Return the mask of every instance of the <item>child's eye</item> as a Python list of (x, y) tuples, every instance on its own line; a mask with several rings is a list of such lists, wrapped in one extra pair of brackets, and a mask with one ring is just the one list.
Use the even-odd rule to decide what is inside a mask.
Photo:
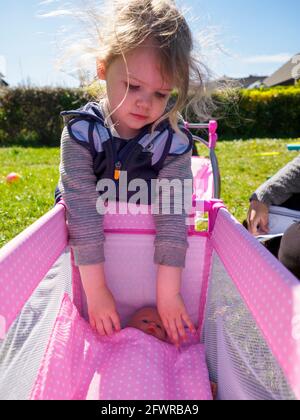
[(164, 99), (168, 96), (159, 92), (156, 92), (156, 96), (160, 99)]
[(139, 88), (139, 86), (137, 85), (128, 84), (126, 83), (129, 89), (129, 90), (134, 91), (138, 90)]
[(148, 324), (148, 320), (144, 320), (146, 319), (142, 320), (142, 322)]
[(156, 327), (161, 330), (163, 328), (158, 324), (156, 324)]

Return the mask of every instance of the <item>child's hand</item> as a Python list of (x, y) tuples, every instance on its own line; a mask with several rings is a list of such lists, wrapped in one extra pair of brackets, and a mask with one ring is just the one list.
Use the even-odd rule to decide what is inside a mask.
[(191, 332), (192, 334), (196, 333), (195, 327), (191, 321), (189, 316), (186, 310), (182, 297), (179, 293), (175, 295), (171, 295), (167, 292), (166, 294), (162, 293), (159, 297), (158, 302), (158, 310), (163, 323), (169, 337), (174, 344), (178, 347), (183, 340), (184, 342), (187, 338), (186, 332), (183, 324), (186, 324)]
[(90, 324), (93, 329), (97, 330), (100, 335), (103, 336), (107, 335), (110, 336), (116, 331), (120, 331), (121, 329), (120, 321), (118, 313), (117, 313), (115, 301), (112, 294), (105, 284), (101, 288), (97, 288), (97, 291), (90, 296), (87, 296), (88, 311)]
[(112, 335), (114, 331), (120, 331), (121, 329), (120, 320), (116, 308), (114, 297), (106, 285), (105, 279), (104, 268), (103, 264), (95, 264), (97, 265), (83, 266), (79, 267), (82, 282), (87, 299), (89, 319), (92, 328), (98, 331), (99, 335)]
[(191, 332), (192, 334), (196, 333), (196, 329), (191, 321), (180, 293), (181, 283), (181, 271), (183, 270), (173, 267), (159, 266), (157, 282), (157, 306), (159, 314), (170, 339), (178, 347), (181, 341), (188, 339), (186, 333), (184, 326), (185, 323)]

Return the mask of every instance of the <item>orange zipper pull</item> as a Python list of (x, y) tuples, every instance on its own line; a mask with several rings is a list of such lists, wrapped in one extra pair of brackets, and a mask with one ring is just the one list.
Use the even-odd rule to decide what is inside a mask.
[(121, 162), (117, 162), (115, 165), (114, 178), (117, 182), (120, 178), (121, 168), (122, 165)]

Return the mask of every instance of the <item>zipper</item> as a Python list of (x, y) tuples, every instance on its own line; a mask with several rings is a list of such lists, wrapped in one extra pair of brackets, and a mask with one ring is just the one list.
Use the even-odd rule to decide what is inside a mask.
[(119, 159), (123, 159), (122, 160), (123, 163), (120, 162), (123, 167), (123, 170), (127, 170), (126, 169), (133, 156), (133, 151), (139, 146), (139, 142), (148, 132), (148, 130), (147, 125), (140, 134), (127, 145), (123, 148), (119, 155)]
[(114, 178), (117, 182), (120, 178), (120, 174), (122, 166), (122, 163), (119, 161), (115, 163)]
[[(115, 160), (119, 159), (114, 165), (114, 180), (118, 181), (120, 179), (120, 175), (121, 169), (126, 170), (126, 167), (127, 169), (129, 163), (133, 157), (133, 152), (139, 145), (139, 141), (147, 134), (148, 130), (147, 125), (142, 132), (138, 136), (122, 149), (118, 156), (115, 146), (113, 136), (110, 136), (111, 140), (112, 148), (112, 152)], [(160, 132), (152, 141), (152, 142), (158, 137), (162, 134)]]

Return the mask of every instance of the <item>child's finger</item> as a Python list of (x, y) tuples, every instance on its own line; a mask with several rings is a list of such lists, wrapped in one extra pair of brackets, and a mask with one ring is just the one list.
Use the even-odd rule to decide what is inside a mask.
[(172, 322), (169, 321), (171, 336), (172, 340), (177, 347), (179, 344), (179, 338), (176, 323), (175, 325), (175, 320), (170, 321)]
[(94, 332), (96, 329), (96, 323), (93, 317), (89, 316), (89, 322), (92, 329)]
[(99, 320), (97, 320), (96, 324), (96, 328), (98, 332), (101, 336), (105, 336), (106, 335), (103, 324), (101, 319)]
[(121, 331), (121, 325), (119, 315), (117, 313), (113, 313), (111, 316), (111, 320), (115, 331), (117, 332)]
[(187, 338), (186, 332), (185, 330), (181, 319), (176, 319), (176, 322), (177, 330), (179, 333), (180, 337), (182, 340), (186, 340)]
[(163, 322), (164, 327), (167, 333), (168, 337), (171, 342), (173, 342), (172, 332), (171, 329), (168, 319), (164, 319)]
[(102, 321), (104, 328), (105, 334), (108, 336), (112, 336), (113, 334), (113, 328), (112, 321), (110, 317), (106, 317), (108, 318), (104, 318)]
[[(176, 328), (171, 328), (170, 325), (169, 321), (167, 319), (165, 320), (161, 320), (163, 321), (163, 325), (167, 333), (169, 339), (177, 348), (179, 345), (178, 333), (177, 336), (177, 340), (176, 338), (176, 334), (177, 333)], [(174, 329), (176, 332), (174, 334)]]
[(165, 331), (166, 329), (167, 336), (168, 336), (170, 340), (172, 340), (171, 333), (168, 321), (167, 319), (162, 319), (163, 324)]
[(183, 314), (182, 317), (184, 321), (188, 327), (191, 333), (194, 334), (196, 333), (196, 329), (190, 319), (187, 313), (185, 314)]

